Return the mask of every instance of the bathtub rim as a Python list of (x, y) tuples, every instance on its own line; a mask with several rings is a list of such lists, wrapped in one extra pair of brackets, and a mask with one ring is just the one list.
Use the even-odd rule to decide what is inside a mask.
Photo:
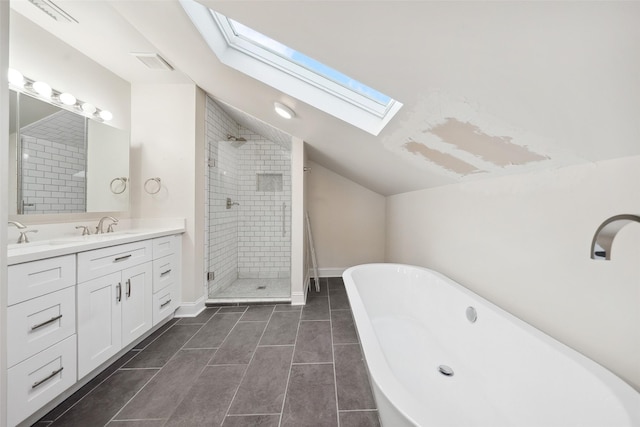
[[(524, 321), (478, 294), (451, 279), (443, 274), (431, 269), (414, 265), (397, 263), (368, 263), (350, 267), (344, 271), (342, 276), (353, 314), (356, 331), (359, 337), (370, 378), (384, 396), (405, 418), (416, 426), (422, 425), (408, 413), (421, 414), (425, 409), (403, 387), (391, 372), (357, 288), (353, 275), (358, 270), (374, 268), (399, 269), (409, 269), (421, 271), (434, 275), (448, 285), (494, 310), (503, 318), (544, 343), (579, 365), (597, 378), (618, 400), (625, 410), (631, 425), (640, 425), (640, 393), (624, 380), (597, 362)], [(374, 373), (370, 368), (369, 362), (379, 370)], [(427, 422), (437, 423), (439, 419), (431, 419)]]

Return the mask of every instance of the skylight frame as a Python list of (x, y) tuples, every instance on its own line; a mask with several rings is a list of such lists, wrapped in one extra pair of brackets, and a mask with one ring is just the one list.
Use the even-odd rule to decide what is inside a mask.
[[(394, 101), (392, 98), (308, 56), (262, 34), (244, 25), (210, 9), (211, 14), (226, 35), (227, 40), (236, 48), (260, 60), (266, 61), (300, 78), (308, 81), (323, 90), (336, 94), (382, 117)], [(306, 65), (292, 56), (295, 54), (326, 69), (331, 72), (324, 73), (310, 65)], [(253, 38), (249, 35), (243, 33), (243, 28), (263, 39), (274, 47)], [(352, 82), (369, 91), (364, 91), (349, 86), (348, 82)], [(290, 58), (286, 53), (278, 52), (278, 49), (288, 50), (292, 54)], [(338, 76), (348, 81), (344, 83), (339, 81)], [(379, 95), (370, 97), (367, 92)], [(332, 78), (330, 74), (334, 74), (337, 78)], [(380, 98), (384, 98), (383, 102)]]
[(227, 17), (212, 10), (193, 0), (180, 0), (181, 4), (205, 40), (221, 62), (269, 85), (320, 110), (375, 135), (380, 132), (404, 104), (389, 97), (390, 101), (385, 105), (297, 63), (238, 34), (234, 30), (233, 25)]

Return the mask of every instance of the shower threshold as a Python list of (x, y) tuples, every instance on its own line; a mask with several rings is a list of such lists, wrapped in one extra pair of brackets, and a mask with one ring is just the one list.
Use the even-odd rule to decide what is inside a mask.
[(255, 304), (291, 304), (291, 297), (242, 297), (232, 298), (228, 297), (218, 298), (213, 297), (215, 298), (210, 298), (205, 301), (205, 305), (209, 306), (218, 305), (233, 305), (246, 304), (250, 305)]
[(291, 299), (290, 278), (273, 279), (255, 278), (238, 278), (227, 287), (218, 290), (210, 294), (206, 304), (268, 303), (290, 303)]

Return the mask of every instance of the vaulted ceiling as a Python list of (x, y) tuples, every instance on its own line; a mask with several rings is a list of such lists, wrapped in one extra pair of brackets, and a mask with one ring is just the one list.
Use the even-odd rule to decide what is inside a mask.
[[(222, 64), (202, 39), (177, 0), (55, 1), (80, 24), (58, 24), (25, 0), (11, 0), (14, 9), (131, 83), (194, 82), (216, 99), (307, 142), (311, 159), (338, 173), (384, 195), (526, 171), (551, 170), (563, 166), (640, 154), (640, 15), (640, 2), (562, 2), (298, 1), (199, 1), (210, 7), (401, 101), (404, 107), (378, 136), (373, 136)], [(149, 71), (128, 53), (137, 51), (158, 51), (177, 71)], [(280, 100), (294, 108), (298, 117), (287, 122), (273, 112), (273, 102)]]

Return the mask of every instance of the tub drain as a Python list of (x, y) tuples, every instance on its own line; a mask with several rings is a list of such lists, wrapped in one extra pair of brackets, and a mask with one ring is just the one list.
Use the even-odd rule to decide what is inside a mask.
[(449, 366), (445, 365), (440, 365), (438, 368), (439, 372), (444, 375), (447, 376), (452, 376), (454, 375), (454, 371)]

